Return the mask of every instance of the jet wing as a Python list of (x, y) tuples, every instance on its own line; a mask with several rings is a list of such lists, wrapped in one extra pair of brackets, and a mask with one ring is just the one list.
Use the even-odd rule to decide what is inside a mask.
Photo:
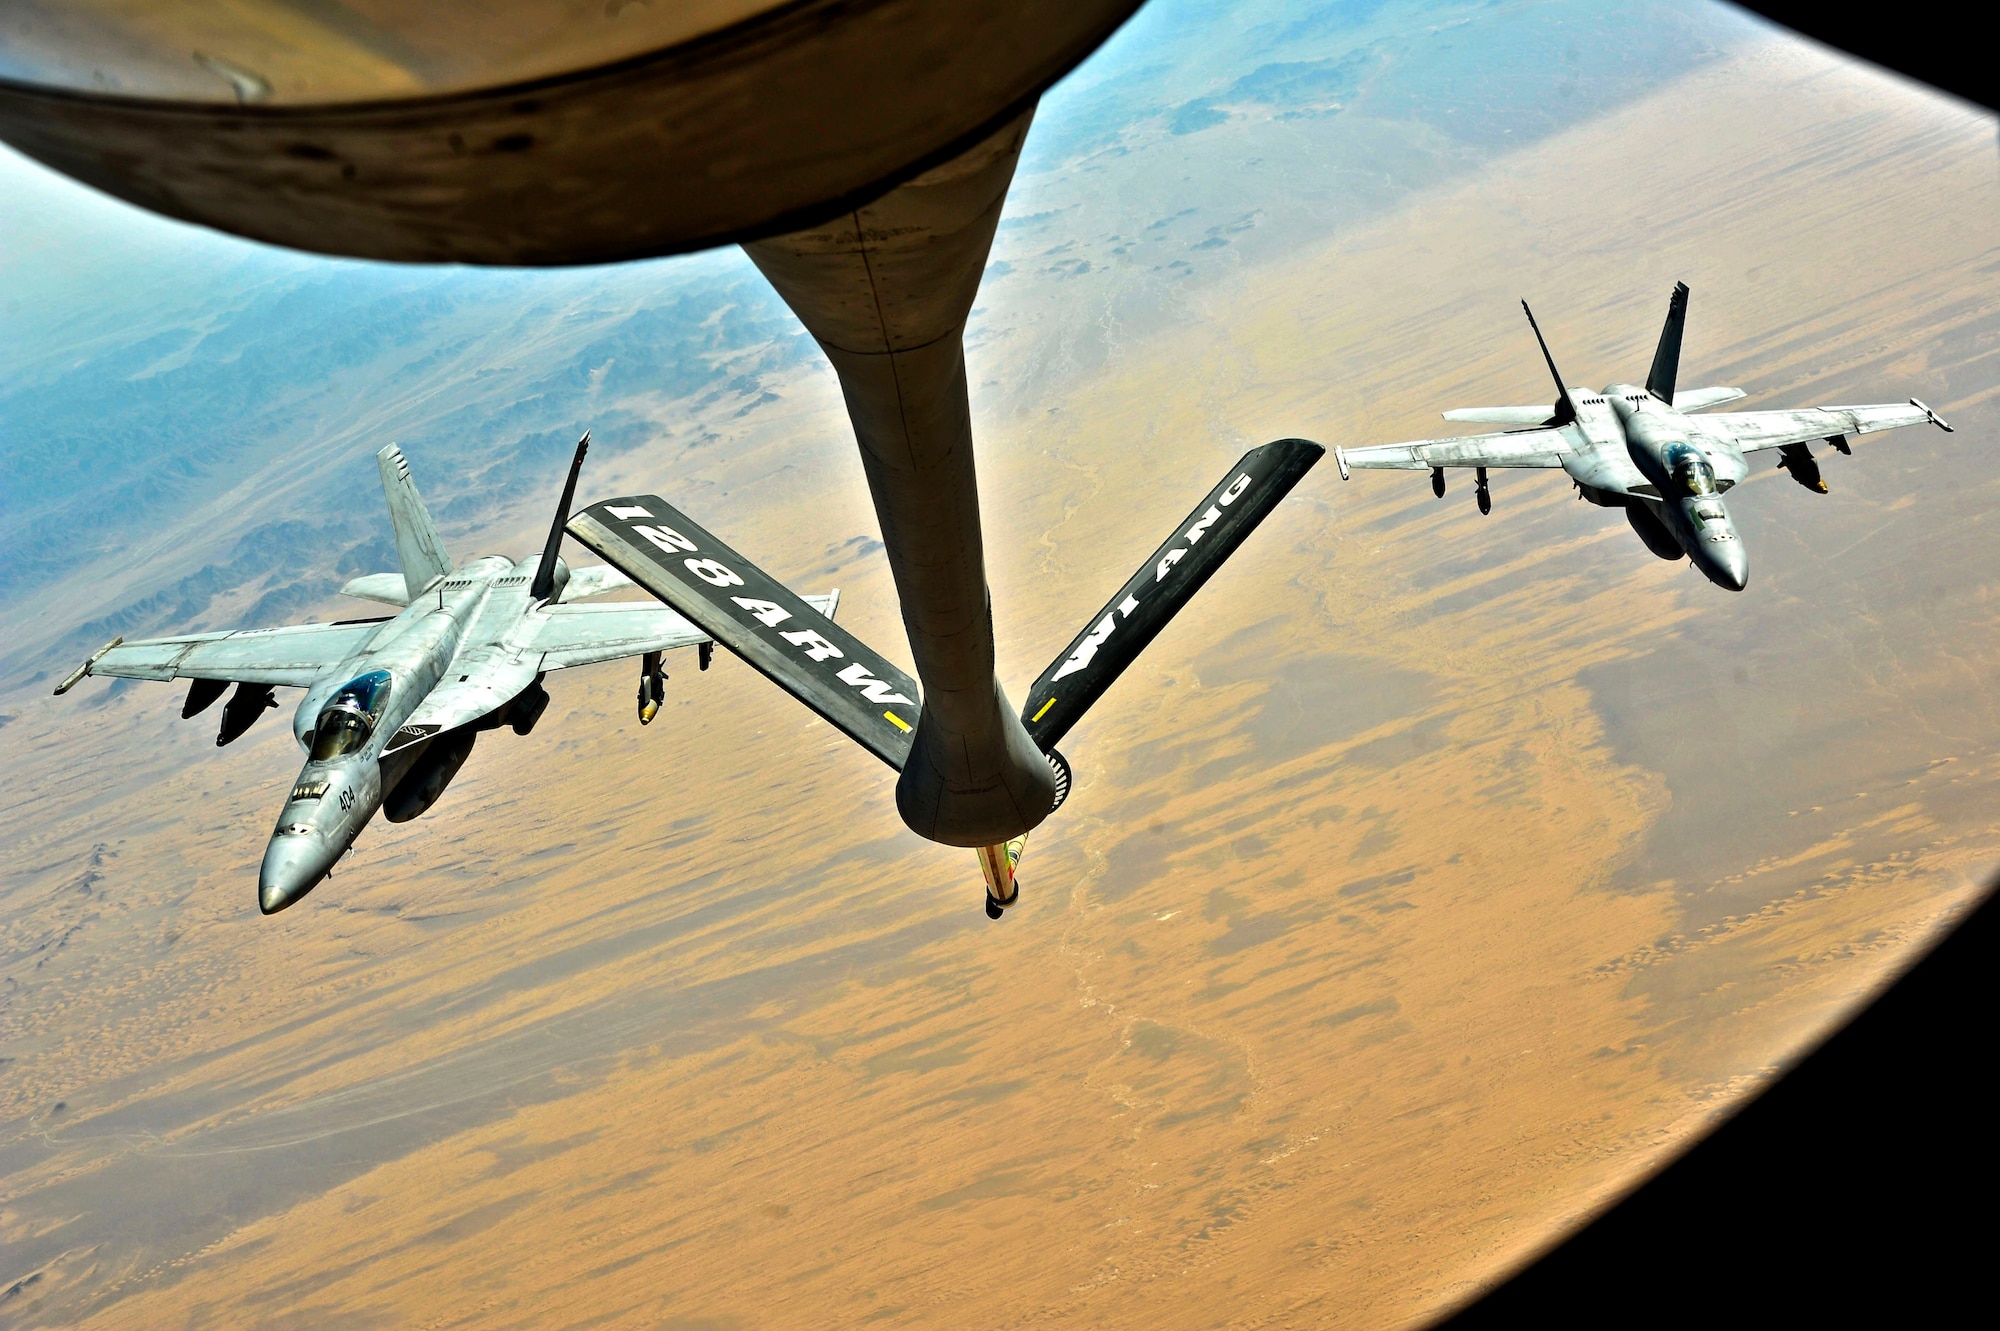
[[(696, 645), (711, 640), (708, 635), (678, 612), (655, 601), (581, 604), (561, 603), (539, 611), (529, 650), (541, 652), (540, 670), (552, 670), (617, 660), (652, 652)], [(838, 591), (826, 595), (802, 597), (807, 604), (831, 619), (837, 606)]]
[(118, 643), (89, 663), (87, 674), (161, 681), (185, 678), (307, 687), (366, 644), (384, 620), (373, 619), (228, 632), (205, 633)]
[(1335, 450), (1335, 459), (1344, 478), (1351, 468), (1426, 470), (1436, 467), (1561, 468), (1564, 453), (1577, 451), (1575, 442), (1561, 429), (1538, 429)]
[(1447, 421), (1504, 424), (1531, 427), (1545, 426), (1556, 413), (1554, 408), (1547, 405), (1480, 407), (1453, 409), (1440, 414)]
[(1913, 399), (1906, 405), (1889, 404), (1712, 414), (1697, 418), (1704, 430), (1729, 440), (1746, 453), (1841, 436), (1858, 435), (1930, 422), (1948, 431), (1952, 429), (1925, 405)]

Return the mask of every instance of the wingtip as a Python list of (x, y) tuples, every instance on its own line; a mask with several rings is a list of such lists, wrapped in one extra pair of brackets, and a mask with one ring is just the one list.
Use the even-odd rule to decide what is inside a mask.
[(1946, 433), (1954, 433), (1955, 429), (1946, 422), (1932, 409), (1925, 403), (1913, 397), (1909, 399), (1911, 405), (1924, 412), (1929, 422), (1937, 426)]
[(60, 696), (65, 694), (84, 678), (91, 674), (93, 666), (105, 655), (125, 641), (121, 635), (115, 637), (88, 657), (80, 666), (56, 686), (52, 696)]

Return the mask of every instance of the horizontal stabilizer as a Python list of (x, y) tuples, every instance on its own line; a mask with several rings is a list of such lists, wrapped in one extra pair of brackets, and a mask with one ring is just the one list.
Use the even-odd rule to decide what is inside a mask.
[(607, 565), (593, 565), (572, 571), (562, 597), (564, 602), (574, 602), (633, 585), (632, 581), (618, 570)]
[(1681, 411), (1690, 412), (1738, 400), (1746, 396), (1744, 390), (1732, 387), (1706, 387), (1697, 389), (1679, 390), (1671, 404)]
[(1504, 424), (1537, 427), (1554, 423), (1556, 412), (1552, 407), (1544, 405), (1526, 406), (1478, 407), (1448, 410), (1442, 413), (1443, 418), (1450, 421)]
[(590, 506), (568, 521), (568, 533), (899, 772), (907, 760), (919, 706), (918, 686), (908, 675), (658, 496), (613, 498)]
[(410, 604), (406, 579), (403, 573), (377, 573), (359, 576), (347, 582), (340, 590), (341, 595), (374, 601), (400, 607)]
[(1050, 751), (1308, 471), (1326, 452), (1320, 444), (1297, 438), (1271, 442), (1247, 453), (1033, 684), (1022, 717), (1030, 735), (1044, 751)]

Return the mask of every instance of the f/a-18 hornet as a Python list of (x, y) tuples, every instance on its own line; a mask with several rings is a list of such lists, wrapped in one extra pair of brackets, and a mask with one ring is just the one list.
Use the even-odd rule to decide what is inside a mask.
[[(396, 445), (376, 455), (403, 571), (364, 575), (344, 584), (342, 594), (400, 607), (389, 617), (110, 643), (55, 688), (62, 695), (89, 674), (152, 680), (193, 679), (181, 716), (190, 718), (211, 706), (233, 682), (237, 688), (223, 708), (217, 745), (238, 739), (265, 710), (276, 707), (275, 686), (303, 687), (292, 728), (309, 755), (282, 810), (262, 861), (257, 900), (266, 915), (296, 902), (327, 876), (379, 808), (395, 823), (427, 812), (468, 759), (478, 733), (508, 725), (520, 736), (530, 733), (550, 701), (542, 679), (554, 670), (640, 656), (639, 719), (648, 724), (658, 712), (666, 679), (660, 660), (666, 650), (695, 646), (702, 670), (709, 665), (713, 641), (677, 612), (656, 602), (576, 603), (632, 583), (606, 565), (570, 570), (558, 553), (589, 435), (578, 445), (545, 549), (524, 561), (491, 554), (455, 568)], [(838, 600), (834, 593), (805, 599), (830, 617)]]
[(1620, 508), (1647, 548), (1664, 560), (1686, 557), (1714, 584), (1738, 592), (1748, 584), (1748, 560), (1722, 495), (1749, 475), (1748, 454), (1777, 448), (1779, 466), (1810, 491), (1828, 492), (1809, 444), (1822, 440), (1845, 456), (1852, 436), (1923, 423), (1953, 429), (1914, 397), (1906, 403), (1691, 415), (1697, 411), (1743, 398), (1743, 391), (1729, 386), (1677, 390), (1676, 383), (1689, 290), (1677, 283), (1646, 384), (1613, 384), (1598, 392), (1566, 386), (1524, 300), (1523, 306), (1557, 388), (1554, 406), (1468, 408), (1443, 412), (1447, 420), (1530, 426), (1500, 433), (1335, 450), (1336, 463), (1344, 481), (1356, 467), (1431, 471), (1434, 495), (1445, 495), (1445, 467), (1475, 467), (1475, 495), (1480, 513), (1491, 512), (1487, 468), (1562, 468), (1573, 480), (1581, 498), (1603, 507)]

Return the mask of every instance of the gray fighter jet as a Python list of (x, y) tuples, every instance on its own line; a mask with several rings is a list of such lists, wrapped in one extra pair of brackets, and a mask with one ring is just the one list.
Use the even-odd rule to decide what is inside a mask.
[(1343, 481), (1358, 467), (1430, 471), (1434, 495), (1445, 495), (1445, 467), (1475, 467), (1475, 499), (1482, 515), (1491, 512), (1488, 468), (1560, 468), (1570, 476), (1582, 498), (1602, 507), (1621, 508), (1646, 547), (1663, 560), (1684, 557), (1719, 587), (1740, 591), (1748, 584), (1748, 559), (1721, 495), (1749, 475), (1748, 453), (1777, 449), (1779, 466), (1810, 491), (1827, 492), (1809, 445), (1820, 440), (1847, 455), (1851, 436), (1924, 423), (1952, 429), (1922, 402), (1689, 415), (1745, 396), (1739, 388), (1717, 387), (1677, 390), (1676, 382), (1689, 289), (1677, 283), (1649, 376), (1643, 386), (1616, 383), (1598, 392), (1566, 386), (1525, 302), (1523, 306), (1556, 386), (1554, 405), (1457, 409), (1443, 413), (1446, 420), (1516, 424), (1530, 429), (1333, 451)]
[[(216, 742), (226, 746), (276, 703), (274, 687), (304, 687), (293, 733), (309, 755), (271, 834), (260, 872), (258, 900), (265, 915), (286, 908), (321, 882), (380, 808), (392, 822), (408, 821), (430, 809), (465, 762), (479, 733), (506, 725), (528, 735), (550, 701), (542, 682), (548, 671), (640, 656), (639, 719), (648, 724), (659, 708), (666, 679), (660, 655), (671, 648), (697, 647), (702, 670), (709, 664), (713, 640), (676, 611), (654, 602), (576, 603), (632, 583), (607, 565), (570, 570), (558, 553), (589, 435), (579, 443), (544, 551), (523, 561), (491, 554), (454, 568), (397, 446), (385, 447), (376, 455), (403, 571), (356, 577), (342, 594), (398, 606), (400, 613), (387, 617), (110, 643), (54, 689), (60, 696), (88, 675), (194, 681), (181, 714), (189, 718), (208, 708), (233, 683)], [(830, 617), (836, 608), (838, 591), (805, 600)]]

